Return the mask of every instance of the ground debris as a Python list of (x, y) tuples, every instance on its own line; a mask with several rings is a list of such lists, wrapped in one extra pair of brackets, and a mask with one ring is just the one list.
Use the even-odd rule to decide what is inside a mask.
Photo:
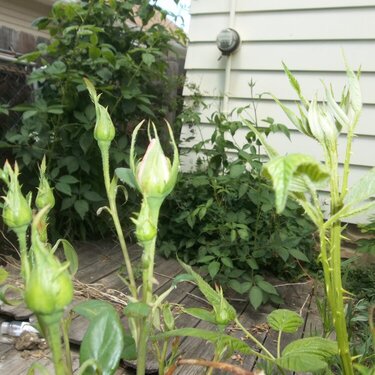
[(35, 333), (29, 332), (23, 332), (20, 336), (15, 339), (14, 348), (19, 351), (30, 350), (28, 351), (40, 349), (38, 350), (44, 350), (48, 347), (45, 339), (39, 337), (39, 335)]

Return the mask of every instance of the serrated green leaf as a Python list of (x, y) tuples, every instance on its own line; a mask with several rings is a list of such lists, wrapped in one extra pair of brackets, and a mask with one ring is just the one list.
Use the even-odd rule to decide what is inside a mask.
[(253, 286), (250, 290), (249, 294), (249, 298), (251, 303), (255, 310), (262, 304), (263, 300), (263, 294), (262, 290), (258, 287), (257, 286)]
[(375, 167), (369, 171), (354, 184), (349, 190), (344, 200), (344, 203), (353, 207), (354, 206), (374, 196), (375, 194)]
[[(105, 309), (91, 321), (81, 344), (80, 351), (80, 362), (83, 363), (87, 360), (94, 359), (101, 370), (101, 374), (106, 375), (113, 375), (117, 369), (124, 349), (124, 337), (122, 324), (115, 309), (112, 306), (112, 309)], [(92, 368), (88, 368), (84, 373), (88, 375), (97, 373)]]
[(210, 262), (208, 266), (208, 271), (212, 279), (213, 278), (216, 276), (220, 269), (221, 264), (219, 262), (215, 261), (211, 262)]
[(137, 185), (134, 175), (131, 169), (129, 168), (116, 168), (115, 171), (115, 173), (120, 180), (125, 183), (129, 186), (135, 189), (136, 189)]
[(310, 262), (310, 261), (305, 254), (300, 251), (301, 250), (295, 249), (289, 249), (289, 253), (295, 258), (301, 260), (305, 262)]
[(74, 208), (81, 218), (83, 220), (86, 214), (89, 210), (89, 205), (87, 201), (82, 199), (78, 200), (77, 199), (74, 203)]
[(67, 195), (71, 196), (72, 193), (70, 185), (65, 183), (59, 182), (58, 181), (55, 185), (56, 190), (57, 190)]
[(295, 333), (302, 325), (304, 321), (300, 315), (293, 311), (285, 309), (279, 309), (271, 312), (267, 317), (267, 322), (271, 328), (277, 331), (281, 331), (285, 333)]
[(221, 263), (227, 267), (232, 268), (234, 267), (233, 264), (232, 260), (228, 257), (223, 257), (219, 260), (221, 260)]
[(154, 55), (153, 55), (149, 53), (143, 53), (142, 56), (142, 61), (148, 66), (150, 66), (156, 61)]
[(86, 199), (93, 202), (100, 202), (104, 200), (104, 198), (100, 196), (97, 192), (93, 191), (86, 191), (83, 195), (85, 199)]
[(229, 304), (227, 300), (223, 299), (221, 295), (217, 292), (198, 274), (188, 265), (180, 261), (181, 266), (190, 274), (194, 277), (194, 279), (197, 284), (199, 289), (206, 298), (209, 303), (217, 310), (222, 309), (228, 313), (229, 319), (234, 319), (236, 316), (236, 310)]
[(259, 280), (257, 283), (257, 286), (261, 288), (261, 289), (269, 294), (273, 294), (277, 295), (278, 293), (276, 289), (273, 285), (268, 282), (263, 280)]
[(289, 256), (289, 251), (286, 249), (281, 247), (277, 249), (277, 253), (283, 260), (285, 262), (288, 260)]
[(279, 154), (278, 153), (266, 140), (265, 136), (249, 121), (245, 119), (242, 119), (245, 125), (249, 127), (251, 131), (255, 134), (265, 149), (270, 159), (276, 158)]
[(65, 210), (73, 206), (74, 202), (76, 201), (76, 197), (75, 196), (73, 197), (65, 198), (62, 200), (61, 207), (61, 211)]
[(330, 358), (338, 353), (338, 347), (336, 342), (331, 340), (319, 337), (310, 337), (307, 338), (296, 340), (287, 345), (284, 349), (280, 358), (276, 359), (276, 364), (285, 369), (292, 371), (314, 372), (325, 369), (328, 365), (327, 362)]
[(234, 179), (239, 177), (243, 174), (245, 170), (245, 166), (242, 164), (235, 164), (230, 166), (229, 176)]
[(92, 132), (89, 132), (87, 131), (80, 136), (79, 140), (79, 144), (85, 155), (93, 143), (94, 139)]
[(243, 294), (249, 291), (252, 285), (252, 283), (247, 281), (245, 282), (239, 282), (238, 280), (232, 279), (231, 279), (228, 284), (232, 289), (241, 294)]
[(215, 259), (215, 256), (209, 255), (207, 255), (202, 257), (197, 260), (198, 263), (208, 263)]
[(147, 304), (142, 302), (131, 302), (133, 303), (128, 303), (128, 304), (124, 309), (124, 313), (127, 317), (144, 318), (148, 317), (151, 311), (151, 307)]
[(74, 184), (79, 182), (79, 180), (73, 176), (69, 175), (59, 176), (58, 181), (61, 183), (70, 184)]
[(100, 300), (88, 300), (86, 301), (80, 302), (80, 303), (74, 306), (72, 310), (81, 315), (87, 319), (91, 321), (104, 312), (109, 309), (110, 311), (113, 307), (110, 304), (104, 301)]
[(251, 268), (251, 269), (255, 270), (259, 269), (259, 265), (257, 263), (255, 259), (251, 258), (250, 258), (246, 260), (246, 262)]
[(126, 335), (124, 335), (124, 348), (121, 357), (122, 359), (130, 361), (131, 360), (136, 360), (137, 358), (137, 354), (136, 345), (135, 341), (132, 336)]
[(183, 311), (188, 314), (201, 320), (202, 320), (215, 324), (216, 322), (215, 313), (211, 311), (206, 310), (201, 308), (185, 308)]
[(172, 282), (172, 286), (176, 286), (178, 283), (188, 281), (192, 281), (196, 280), (194, 278), (191, 274), (179, 274), (174, 278)]
[(301, 154), (288, 154), (290, 155), (276, 157), (264, 165), (263, 173), (268, 177), (271, 178), (275, 192), (276, 208), (278, 213), (281, 213), (285, 207), (288, 195), (291, 190), (291, 186), (294, 176), (303, 176), (309, 179), (314, 184), (319, 184), (328, 179), (329, 174), (325, 167), (318, 162), (313, 158), (307, 155)]

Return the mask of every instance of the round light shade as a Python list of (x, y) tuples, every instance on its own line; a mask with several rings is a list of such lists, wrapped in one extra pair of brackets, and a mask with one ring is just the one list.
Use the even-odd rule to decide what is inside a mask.
[(238, 47), (240, 43), (240, 38), (238, 33), (234, 29), (229, 28), (222, 30), (218, 35), (216, 41), (217, 46), (219, 50), (224, 54), (222, 55), (228, 55), (234, 52)]

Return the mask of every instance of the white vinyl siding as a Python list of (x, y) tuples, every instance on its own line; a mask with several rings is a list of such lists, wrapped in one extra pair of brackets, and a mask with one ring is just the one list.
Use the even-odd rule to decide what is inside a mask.
[[(343, 52), (354, 69), (361, 67), (361, 86), (364, 105), (363, 112), (353, 147), (351, 184), (357, 180), (371, 167), (375, 165), (375, 0), (237, 0), (233, 27), (241, 36), (241, 47), (232, 57), (229, 91), (229, 110), (250, 104), (249, 81), (255, 81), (254, 94), (271, 93), (292, 108), (297, 97), (282, 69), (283, 61), (298, 79), (307, 98), (311, 100), (316, 95), (321, 100), (324, 89), (321, 80), (333, 86), (336, 99), (339, 100), (341, 91), (346, 82)], [(215, 42), (218, 33), (229, 25), (229, 14), (232, 0), (192, 0), (191, 7), (192, 17), (188, 36), (190, 40), (186, 58), (187, 82), (197, 84), (209, 107), (202, 111), (200, 131), (185, 127), (182, 131), (182, 146), (188, 151), (195, 140), (184, 141), (188, 135), (194, 134), (199, 141), (202, 134), (209, 136), (214, 128), (207, 122), (212, 113), (220, 109), (224, 88), (226, 57), (221, 58)], [(321, 160), (322, 154), (319, 145), (314, 141), (298, 133), (282, 111), (273, 101), (270, 96), (264, 95), (261, 100), (256, 100), (259, 120), (271, 117), (277, 122), (285, 123), (291, 130), (291, 143), (284, 135), (271, 135), (270, 142), (282, 153), (305, 152)], [(192, 168), (194, 161), (194, 154), (184, 159), (183, 169)], [(191, 91), (187, 86), (183, 92), (188, 102)], [(344, 136), (340, 136), (340, 149), (342, 152)]]
[(39, 31), (31, 25), (36, 18), (47, 15), (51, 8), (53, 1), (44, 0), (46, 1), (18, 0), (0, 0), (0, 26), (4, 26), (17, 31), (22, 31), (32, 35), (46, 37), (46, 33)]

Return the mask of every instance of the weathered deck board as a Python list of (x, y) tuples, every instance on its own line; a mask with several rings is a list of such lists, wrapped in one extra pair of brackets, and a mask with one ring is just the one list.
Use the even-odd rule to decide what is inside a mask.
[[(80, 267), (76, 277), (84, 284), (94, 283), (104, 290), (113, 289), (127, 294), (127, 289), (116, 273), (122, 263), (122, 255), (118, 246), (104, 242), (92, 243), (85, 242), (79, 244), (78, 254)], [(205, 329), (215, 329), (212, 325), (180, 312), (177, 306), (182, 305), (186, 307), (198, 307), (210, 309), (209, 305), (203, 300), (200, 292), (193, 283), (183, 282), (171, 291), (167, 299), (172, 305), (176, 305), (176, 327), (195, 327)], [(237, 310), (240, 322), (253, 333), (256, 338), (274, 352), (276, 348), (275, 335), (269, 332), (265, 324), (267, 315), (274, 307), (267, 305), (255, 312), (241, 296), (235, 296), (231, 302)], [(37, 360), (51, 370), (52, 365), (48, 357), (48, 351), (44, 352), (40, 359), (31, 356), (24, 358), (26, 353), (18, 352), (10, 345), (0, 343), (0, 373), (4, 373), (24, 375), (31, 364)], [(284, 307), (299, 311), (304, 304), (303, 315), (306, 319), (305, 329), (309, 335), (309, 330), (317, 328), (318, 324), (316, 308), (305, 299), (311, 292), (311, 284), (302, 285), (297, 287), (293, 286), (280, 289), (285, 301)], [(154, 287), (155, 294), (160, 295), (170, 287), (173, 278), (183, 271), (180, 265), (174, 260), (157, 257), (155, 267), (155, 277), (157, 283)], [(181, 355), (185, 358), (204, 358), (212, 361), (214, 351), (212, 345), (199, 339), (182, 337), (180, 347)], [(77, 316), (73, 321), (70, 333), (70, 339), (72, 343), (79, 344), (87, 327), (86, 319)], [(22, 305), (21, 307), (5, 309), (5, 312), (0, 310), (0, 314), (9, 319), (29, 318), (30, 312)], [(249, 370), (253, 369), (256, 363), (255, 356), (236, 357), (226, 360), (232, 364), (239, 365)], [(205, 368), (194, 366), (181, 366), (175, 370), (175, 375), (196, 375), (205, 373)], [(140, 259), (141, 251), (138, 246), (130, 246), (129, 251), (132, 261), (136, 262)], [(234, 327), (227, 332), (238, 338), (245, 340), (243, 332)], [(134, 375), (134, 370), (128, 368), (120, 368), (116, 375)], [(157, 366), (155, 360), (150, 360), (148, 364), (149, 370), (156, 370)], [(75, 371), (78, 366), (78, 355), (75, 351), (74, 358)], [(303, 328), (293, 338), (303, 337), (304, 332)], [(215, 375), (225, 375), (219, 371), (214, 371)], [(246, 340), (251, 346), (255, 348), (253, 344)], [(284, 346), (289, 341), (283, 341)], [(125, 318), (122, 318), (125, 326)]]

